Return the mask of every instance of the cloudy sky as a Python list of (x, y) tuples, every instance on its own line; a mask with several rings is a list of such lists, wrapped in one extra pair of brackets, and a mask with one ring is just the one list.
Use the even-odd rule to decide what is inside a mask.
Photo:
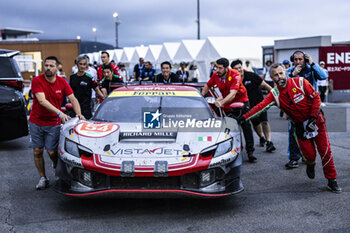
[[(97, 28), (97, 41), (115, 45), (115, 27), (113, 13), (118, 11), (120, 23), (119, 30), (119, 46), (123, 47), (128, 46), (155, 44), (197, 38), (197, 26), (195, 22), (197, 15), (197, 0), (101, 0), (97, 1), (85, 0), (60, 0), (56, 1), (42, 0), (0, 0), (0, 28), (9, 27), (38, 30), (45, 32), (38, 36), (41, 39), (74, 39), (79, 35), (82, 40), (94, 40), (93, 26)], [(350, 9), (350, 1), (346, 0), (293, 0), (240, 0), (200, 0), (201, 28), (201, 38), (204, 39), (209, 36), (258, 36), (281, 37), (300, 37), (322, 35), (331, 35), (333, 41), (350, 41), (350, 19), (349, 15)]]

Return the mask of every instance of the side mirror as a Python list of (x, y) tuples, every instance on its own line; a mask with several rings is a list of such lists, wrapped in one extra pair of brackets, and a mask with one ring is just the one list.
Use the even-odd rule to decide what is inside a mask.
[(68, 111), (69, 110), (73, 109), (73, 107), (71, 103), (67, 103), (66, 105), (65, 103), (65, 107)]
[(215, 102), (215, 98), (213, 97), (207, 97), (205, 98), (207, 102), (207, 103), (212, 104), (216, 103)]
[(239, 102), (235, 102), (231, 104), (230, 103), (230, 108), (233, 110), (237, 110), (243, 108), (244, 104), (245, 103)]

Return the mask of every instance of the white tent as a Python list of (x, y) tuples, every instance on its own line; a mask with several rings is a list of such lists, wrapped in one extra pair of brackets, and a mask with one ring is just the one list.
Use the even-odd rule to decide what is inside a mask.
[(209, 78), (209, 72), (210, 62), (215, 61), (220, 58), (224, 57), (230, 60), (239, 59), (243, 61), (250, 60), (252, 66), (262, 66), (262, 46), (272, 45), (277, 38), (271, 37), (208, 37), (205, 42), (202, 48), (198, 54), (196, 58), (198, 64), (198, 68), (200, 73), (200, 81), (207, 81)]
[(92, 63), (96, 62), (101, 64), (102, 63), (100, 55), (100, 52), (94, 52), (93, 55), (93, 60), (89, 61)]
[(120, 62), (127, 63), (125, 64), (130, 64), (131, 59), (135, 51), (135, 47), (124, 47), (122, 56), (121, 57)]
[(113, 59), (116, 63), (116, 60), (115, 61), (114, 59), (114, 49), (112, 50), (107, 50), (105, 51), (109, 53), (109, 59), (110, 57), (109, 61), (112, 61)]
[(144, 46), (145, 45), (143, 45), (135, 47), (135, 51), (130, 61), (131, 64), (135, 64), (139, 62), (139, 58), (144, 58), (149, 48)]
[(94, 59), (93, 54), (94, 53), (86, 53), (85, 56), (86, 54), (89, 58), (89, 63), (92, 64)]
[(157, 61), (163, 46), (164, 45), (150, 45), (148, 46), (149, 48), (145, 56), (144, 55), (144, 60), (146, 61), (150, 61), (150, 62), (155, 64)]
[(113, 61), (114, 59), (116, 63), (120, 62), (121, 58), (123, 54), (123, 49), (115, 49), (114, 52)]
[(199, 52), (203, 46), (205, 42), (205, 40), (182, 40), (182, 41), (173, 59), (173, 60), (175, 63), (179, 63), (182, 61), (187, 62), (191, 62), (195, 60)]
[(180, 45), (180, 43), (178, 42), (165, 42), (164, 44), (163, 42), (163, 46), (161, 50), (161, 51), (157, 60), (158, 63), (162, 63), (164, 61), (168, 61), (172, 62), (173, 59)]

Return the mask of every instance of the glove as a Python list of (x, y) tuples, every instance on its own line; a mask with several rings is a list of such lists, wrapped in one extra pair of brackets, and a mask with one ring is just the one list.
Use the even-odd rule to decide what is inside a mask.
[(239, 116), (241, 117), (237, 118), (237, 121), (239, 125), (242, 125), (246, 120), (243, 116)]
[(316, 120), (318, 120), (314, 117), (310, 117), (306, 125), (306, 131), (309, 132), (314, 132), (316, 129)]

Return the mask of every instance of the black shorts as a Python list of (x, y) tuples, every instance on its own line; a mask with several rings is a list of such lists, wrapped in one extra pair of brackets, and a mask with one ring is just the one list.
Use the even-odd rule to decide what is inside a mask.
[(258, 125), (262, 122), (264, 121), (268, 121), (267, 116), (267, 112), (264, 112), (262, 113), (257, 117), (253, 119), (251, 119), (251, 123), (252, 121), (253, 126), (257, 126)]

